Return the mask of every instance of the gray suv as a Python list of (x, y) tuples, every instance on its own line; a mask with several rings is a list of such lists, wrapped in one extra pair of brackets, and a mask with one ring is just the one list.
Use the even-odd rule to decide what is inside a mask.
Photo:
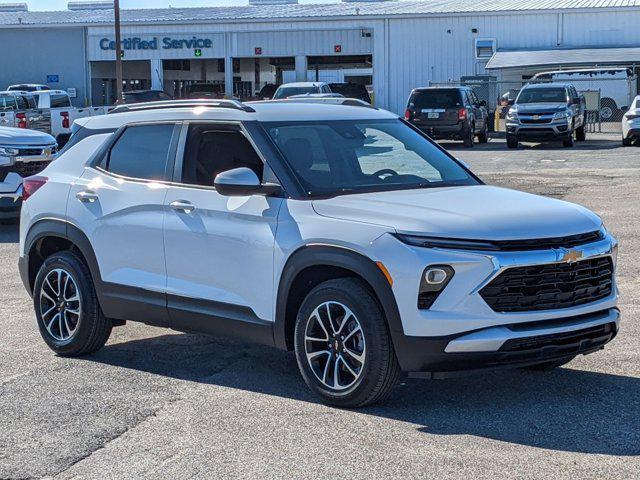
[(586, 125), (585, 113), (586, 109), (584, 96), (578, 93), (574, 86), (570, 84), (551, 83), (547, 84), (534, 84), (526, 85), (521, 91), (506, 116), (506, 139), (508, 148), (517, 148), (520, 140), (542, 141), (551, 140), (562, 140), (564, 147), (573, 147), (574, 140), (581, 141), (586, 140), (585, 123)]

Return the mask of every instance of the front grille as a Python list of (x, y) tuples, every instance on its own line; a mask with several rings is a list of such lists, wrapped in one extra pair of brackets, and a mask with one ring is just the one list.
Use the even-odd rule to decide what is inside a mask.
[(539, 349), (556, 348), (560, 349), (567, 348), (583, 349), (591, 347), (596, 347), (608, 342), (616, 332), (615, 323), (610, 323), (574, 331), (523, 338), (512, 339), (505, 342), (499, 351), (502, 352), (525, 352)]
[(29, 176), (35, 175), (39, 173), (46, 168), (46, 166), (51, 162), (47, 161), (38, 161), (36, 162), (17, 162), (13, 165), (6, 167), (0, 167), (0, 181), (4, 181), (8, 173), (13, 172), (18, 173), (21, 177), (25, 178)]
[(480, 294), (487, 304), (496, 312), (516, 312), (546, 310), (568, 308), (593, 302), (607, 297), (612, 294), (613, 282), (613, 264), (610, 257), (601, 257), (572, 263), (559, 263), (509, 268), (480, 290)]
[(547, 117), (549, 118), (541, 118), (537, 119), (531, 118), (522, 118), (520, 119), (521, 123), (526, 124), (546, 124), (551, 123), (552, 119), (552, 117)]
[(41, 148), (29, 148), (25, 149), (19, 149), (19, 154), (17, 155), (23, 157), (28, 156), (41, 156), (42, 154), (43, 149)]

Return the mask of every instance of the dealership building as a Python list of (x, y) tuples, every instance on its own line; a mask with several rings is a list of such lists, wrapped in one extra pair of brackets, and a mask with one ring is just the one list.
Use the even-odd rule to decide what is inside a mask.
[[(412, 88), (473, 78), (490, 78), (498, 81), (527, 79), (536, 72), (558, 68), (623, 65), (637, 70), (640, 65), (640, 0), (448, 0), (340, 2), (319, 4), (299, 4), (292, 0), (250, 0), (250, 4), (228, 7), (137, 9), (121, 11), (125, 89), (161, 89), (177, 97), (183, 96), (190, 84), (204, 82), (218, 84), (227, 94), (247, 98), (254, 96), (264, 84), (306, 80), (361, 83), (370, 87), (376, 105), (400, 113)], [(112, 3), (71, 1), (65, 11), (30, 12), (24, 4), (0, 5), (0, 40), (3, 44), (0, 88), (15, 83), (45, 83), (71, 92), (77, 105), (113, 103), (115, 90), (115, 48)]]

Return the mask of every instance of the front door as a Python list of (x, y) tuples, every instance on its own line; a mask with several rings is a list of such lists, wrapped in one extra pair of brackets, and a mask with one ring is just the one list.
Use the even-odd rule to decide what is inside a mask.
[(240, 167), (250, 167), (261, 180), (268, 170), (240, 125), (196, 123), (186, 127), (183, 159), (178, 159), (175, 176), (176, 183), (169, 188), (166, 200), (166, 215), (164, 231), (167, 275), (167, 298), (172, 327), (179, 330), (191, 330), (223, 334), (227, 333), (266, 343), (271, 341), (274, 304), (273, 260), (278, 211), (283, 200), (259, 195), (229, 197), (219, 194), (213, 186), (214, 176), (223, 171)]
[(152, 324), (166, 326), (168, 322), (165, 293), (166, 275), (162, 227), (168, 182), (173, 172), (173, 164), (180, 125), (165, 123), (160, 124), (131, 126), (122, 131), (113, 145), (97, 165), (86, 169), (82, 176), (72, 185), (68, 202), (67, 213), (69, 222), (82, 228), (93, 248), (100, 272), (100, 284), (96, 286), (105, 315), (116, 318), (140, 320)]

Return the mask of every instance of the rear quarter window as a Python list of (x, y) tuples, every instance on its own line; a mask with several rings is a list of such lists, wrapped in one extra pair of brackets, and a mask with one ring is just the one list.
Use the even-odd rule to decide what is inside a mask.
[(70, 99), (68, 96), (64, 95), (51, 95), (51, 108), (63, 108), (70, 107), (71, 105)]

